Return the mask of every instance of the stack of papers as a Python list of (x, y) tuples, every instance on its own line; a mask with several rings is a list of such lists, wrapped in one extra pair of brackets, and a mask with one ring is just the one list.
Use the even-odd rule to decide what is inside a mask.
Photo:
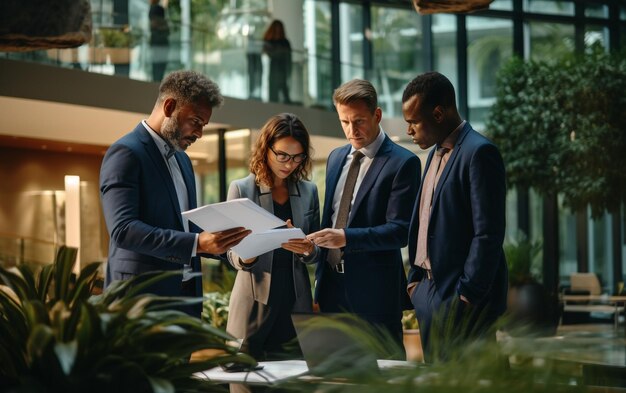
[(305, 234), (298, 228), (276, 228), (285, 226), (286, 222), (268, 212), (247, 198), (241, 198), (224, 202), (207, 205), (198, 208), (183, 212), (182, 215), (207, 232), (216, 232), (236, 227), (243, 227), (253, 232), (232, 249), (243, 259), (248, 259), (278, 248), (290, 239), (304, 238)]

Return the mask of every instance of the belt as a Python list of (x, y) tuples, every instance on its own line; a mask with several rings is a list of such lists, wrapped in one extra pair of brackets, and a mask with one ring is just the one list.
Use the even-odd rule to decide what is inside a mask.
[(345, 272), (345, 267), (344, 262), (343, 260), (334, 266), (331, 266), (331, 268), (334, 272), (342, 274), (346, 273)]

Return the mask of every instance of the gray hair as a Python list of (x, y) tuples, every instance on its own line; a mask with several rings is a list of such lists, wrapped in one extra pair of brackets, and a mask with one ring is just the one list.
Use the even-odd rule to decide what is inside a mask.
[(224, 102), (218, 85), (207, 77), (197, 72), (189, 70), (180, 70), (169, 73), (162, 81), (159, 88), (159, 96), (157, 102), (161, 102), (168, 97), (172, 97), (184, 104), (192, 104), (201, 103), (210, 105), (211, 108), (219, 107)]

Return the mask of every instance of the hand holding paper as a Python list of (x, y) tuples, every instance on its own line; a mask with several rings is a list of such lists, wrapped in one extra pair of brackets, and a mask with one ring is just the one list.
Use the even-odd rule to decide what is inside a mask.
[[(281, 247), (289, 251), (306, 256), (310, 255), (314, 249), (314, 245), (311, 241), (306, 238), (297, 238), (295, 239), (289, 239), (289, 241), (285, 243), (281, 244)], [(287, 227), (292, 228), (294, 227), (290, 219), (287, 219)]]
[[(199, 208), (183, 212), (182, 215), (207, 232), (201, 232), (198, 244), (198, 252), (205, 252), (213, 254), (219, 254), (231, 248), (242, 259), (249, 259), (280, 247), (299, 253), (311, 252), (313, 246), (306, 238), (301, 229), (294, 228), (290, 220), (286, 223), (246, 198), (241, 198), (224, 202), (206, 205)], [(287, 225), (289, 228), (272, 229)]]
[(238, 254), (241, 259), (249, 259), (280, 247), (291, 239), (305, 239), (305, 235), (300, 228), (283, 228), (279, 229), (273, 229), (259, 233), (254, 233), (244, 239), (236, 246), (231, 249)]
[(225, 252), (238, 244), (247, 236), (251, 233), (251, 231), (242, 227), (237, 227), (222, 231), (213, 233), (207, 232), (206, 231), (199, 234), (197, 249), (197, 253), (204, 253), (217, 255)]

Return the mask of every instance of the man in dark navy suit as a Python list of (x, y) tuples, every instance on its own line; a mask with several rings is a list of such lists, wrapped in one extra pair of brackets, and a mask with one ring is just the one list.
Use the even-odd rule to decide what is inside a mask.
[(505, 172), (503, 162), (497, 147), (461, 119), (456, 107), (454, 87), (446, 77), (435, 71), (418, 76), (407, 85), (402, 98), (404, 119), (408, 124), (408, 134), (423, 150), (434, 146), (428, 157), (423, 178), (413, 212), (409, 234), (409, 254), (411, 266), (407, 288), (417, 315), (426, 360), (431, 361), (440, 356), (450, 356), (448, 344), (471, 337), (484, 336), (496, 319), (505, 311), (508, 284), (507, 268), (502, 247), (505, 231)]
[(344, 84), (335, 90), (333, 98), (342, 127), (349, 144), (333, 150), (327, 161), (325, 201), (321, 225), (322, 229), (308, 237), (322, 248), (316, 272), (316, 298), (322, 312), (350, 312), (379, 327), (385, 328), (401, 346), (402, 340), (402, 330), (401, 321), (403, 308), (410, 307), (406, 293), (406, 277), (400, 249), (406, 246), (411, 209), (416, 196), (420, 173), (420, 163), (417, 156), (393, 142), (380, 127), (382, 112), (378, 106), (376, 90), (368, 81), (356, 79)]
[[(203, 128), (210, 120), (213, 108), (221, 104), (222, 98), (218, 86), (202, 75), (192, 71), (179, 71), (169, 74), (161, 83), (157, 100), (150, 116), (109, 148), (103, 160), (100, 175), (100, 191), (103, 210), (110, 237), (109, 253), (105, 281), (105, 287), (117, 280), (125, 280), (145, 272), (160, 271), (179, 271), (183, 274), (163, 280), (150, 287), (147, 292), (163, 296), (179, 296), (202, 297), (201, 278), (191, 272), (200, 272), (199, 254), (221, 254), (240, 242), (250, 232), (242, 228), (235, 228), (216, 233), (203, 232), (181, 216), (180, 212), (197, 207), (196, 190), (192, 163), (184, 151), (201, 136)], [(201, 307), (199, 302), (196, 307), (183, 310), (199, 318)]]

